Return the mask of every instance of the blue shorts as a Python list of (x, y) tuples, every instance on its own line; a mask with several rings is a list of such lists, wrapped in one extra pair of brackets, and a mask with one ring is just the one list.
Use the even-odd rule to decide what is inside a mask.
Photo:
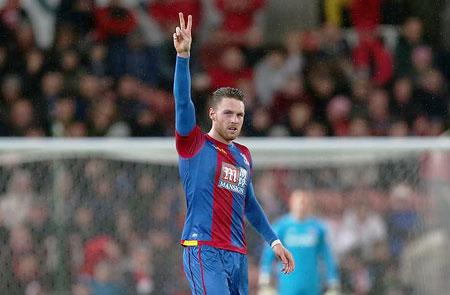
[(183, 255), (184, 269), (185, 274), (189, 282), (193, 295), (248, 295), (248, 274), (247, 255), (236, 252), (220, 249), (205, 245), (200, 246), (193, 246), (185, 247)]

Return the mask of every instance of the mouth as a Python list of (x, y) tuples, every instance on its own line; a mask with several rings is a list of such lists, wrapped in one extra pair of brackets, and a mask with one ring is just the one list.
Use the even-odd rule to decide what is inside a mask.
[(233, 132), (237, 132), (238, 130), (238, 128), (236, 127), (228, 127), (228, 131)]

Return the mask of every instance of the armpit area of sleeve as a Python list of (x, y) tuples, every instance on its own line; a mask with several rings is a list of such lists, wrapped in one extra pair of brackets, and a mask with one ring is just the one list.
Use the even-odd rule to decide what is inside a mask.
[(203, 146), (205, 142), (205, 139), (199, 127), (196, 125), (190, 133), (186, 135), (182, 135), (176, 132), (176, 148), (179, 155), (184, 158), (190, 158), (196, 155)]

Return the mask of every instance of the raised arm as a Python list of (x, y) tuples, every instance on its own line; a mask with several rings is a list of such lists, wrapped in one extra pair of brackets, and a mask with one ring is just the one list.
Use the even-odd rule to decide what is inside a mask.
[(176, 130), (179, 135), (186, 136), (193, 130), (196, 124), (194, 104), (191, 99), (191, 80), (189, 68), (189, 61), (192, 38), (191, 34), (192, 22), (192, 16), (188, 15), (188, 21), (186, 26), (183, 14), (180, 11), (179, 15), (180, 21), (180, 26), (176, 28), (173, 38), (174, 45), (177, 55), (173, 90), (175, 99), (175, 110), (176, 114), (175, 119)]

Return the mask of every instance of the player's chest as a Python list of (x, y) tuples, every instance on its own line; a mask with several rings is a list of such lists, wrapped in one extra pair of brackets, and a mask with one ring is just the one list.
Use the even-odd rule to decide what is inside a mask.
[(237, 150), (220, 148), (213, 145), (210, 148), (209, 153), (215, 155), (212, 157), (208, 157), (204, 159), (205, 163), (204, 167), (206, 167), (209, 178), (217, 188), (230, 191), (244, 195), (250, 180), (250, 169), (249, 162), (246, 156)]
[(308, 226), (293, 226), (285, 230), (284, 239), (284, 244), (289, 247), (315, 247), (319, 242), (319, 232), (316, 227)]

